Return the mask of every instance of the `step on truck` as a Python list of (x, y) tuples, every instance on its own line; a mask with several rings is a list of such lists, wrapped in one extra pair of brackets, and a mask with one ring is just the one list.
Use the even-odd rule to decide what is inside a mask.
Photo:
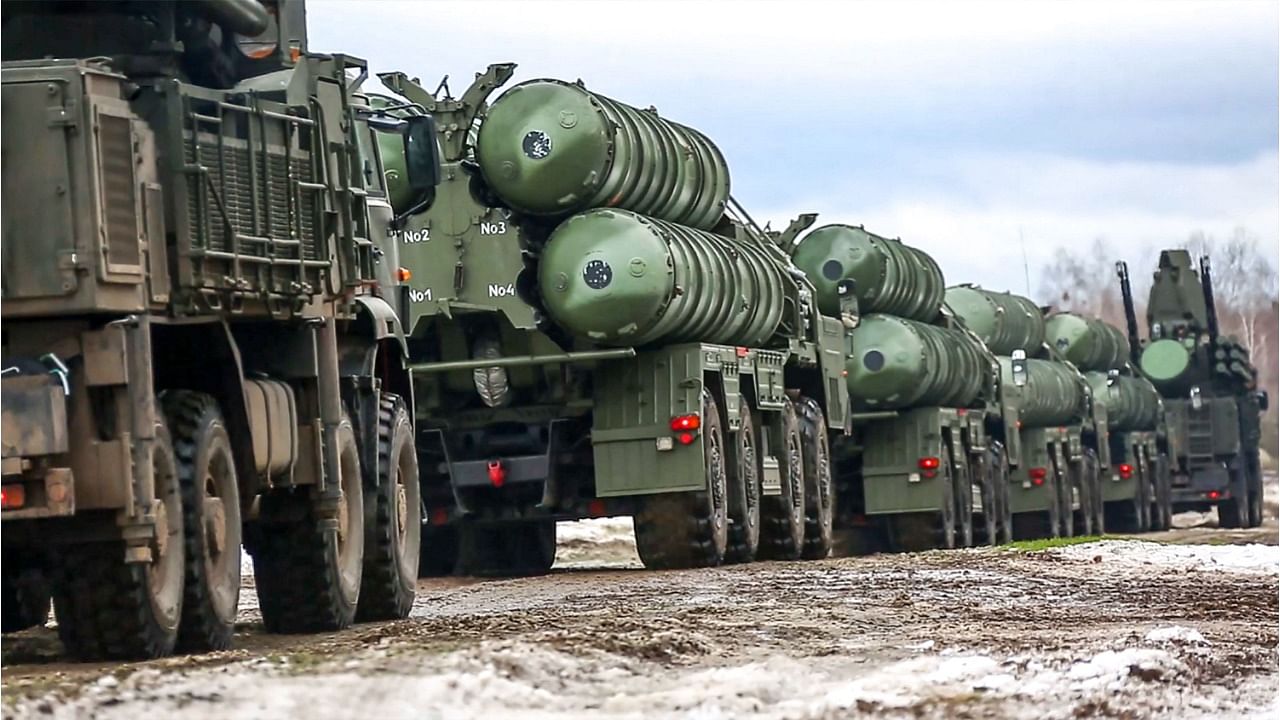
[[(1263, 501), (1259, 446), (1261, 415), (1268, 407), (1269, 396), (1257, 387), (1257, 371), (1246, 348), (1236, 338), (1220, 333), (1209, 257), (1202, 257), (1196, 268), (1188, 251), (1172, 248), (1161, 252), (1147, 304), (1147, 340), (1134, 345), (1139, 370), (1159, 391), (1164, 406), (1171, 481), (1170, 499), (1173, 511), (1217, 509), (1220, 526), (1230, 528), (1255, 527), (1262, 523)], [(1131, 336), (1137, 337), (1137, 325), (1126, 266), (1117, 266)]]
[(331, 630), (361, 619), (405, 616), (414, 596), (419, 535), (413, 397), (397, 310), (395, 246), (384, 242), (394, 218), (383, 181), (379, 140), (410, 160), (403, 182), (429, 196), (439, 168), (430, 116), (402, 119), (371, 109), (358, 88), (368, 69), (355, 57), (308, 54), (302, 2), (215, 1), (198, 3), (6, 3), (3, 9), (3, 563), (5, 632), (45, 622), (51, 595), (60, 636), (69, 654), (84, 659), (156, 657), (177, 650), (223, 649), (231, 642), (241, 583), (241, 544), (251, 553), (264, 626), (271, 632)]
[(847, 405), (842, 374), (847, 339), (845, 321), (816, 311), (812, 288), (776, 245), (777, 236), (757, 226), (730, 198), (728, 167), (714, 143), (695, 130), (588, 90), (581, 84), (545, 79), (521, 83), (490, 102), (488, 97), (512, 75), (514, 65), (493, 65), (456, 98), (444, 82), (433, 94), (401, 72), (381, 76), (391, 95), (375, 102), (419, 105), (437, 117), (444, 158), (442, 180), (431, 203), (415, 209), (395, 228), (401, 263), (410, 274), (406, 323), (419, 420), (419, 462), (425, 508), (421, 573), (507, 574), (545, 572), (554, 562), (556, 521), (632, 515), (640, 558), (650, 568), (706, 566), (757, 558), (824, 557), (830, 550), (832, 503), (828, 435), (844, 428)]
[(841, 535), (853, 552), (882, 548), (898, 550), (967, 547), (977, 542), (994, 544), (1009, 540), (1010, 526), (1004, 445), (988, 426), (999, 426), (1007, 409), (1000, 405), (997, 361), (978, 338), (958, 320), (944, 302), (945, 282), (940, 268), (929, 255), (898, 240), (878, 236), (862, 227), (834, 224), (812, 230), (789, 249), (794, 260), (813, 282), (821, 311), (837, 313), (849, 292), (862, 315), (850, 338), (851, 351), (846, 358), (846, 380), (852, 409), (848, 432), (832, 440)]

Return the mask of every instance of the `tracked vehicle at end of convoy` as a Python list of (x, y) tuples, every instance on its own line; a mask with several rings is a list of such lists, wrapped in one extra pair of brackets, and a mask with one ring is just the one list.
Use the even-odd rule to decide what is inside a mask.
[(3, 520), (5, 632), (45, 622), (51, 594), (61, 638), (69, 653), (81, 659), (140, 658), (229, 646), (236, 616), (242, 542), (253, 558), (263, 625), (275, 633), (339, 629), (359, 618), (403, 617), (413, 601), (418, 558), (417, 473), (412, 422), (413, 396), (399, 322), (395, 246), (384, 242), (394, 218), (382, 180), (379, 139), (408, 158), (406, 183), (419, 195), (430, 194), (439, 163), (430, 117), (396, 119), (369, 107), (358, 87), (368, 68), (356, 57), (308, 54), (302, 1), (212, 0), (205, 2), (6, 3), (3, 8)]

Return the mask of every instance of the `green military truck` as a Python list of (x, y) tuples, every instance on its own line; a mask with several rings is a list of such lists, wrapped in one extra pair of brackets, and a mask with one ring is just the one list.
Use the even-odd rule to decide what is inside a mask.
[(393, 96), (376, 101), (389, 107), (412, 102), (436, 116), (444, 158), (442, 180), (431, 203), (413, 209), (395, 229), (401, 262), (410, 275), (405, 319), (417, 402), (424, 519), (422, 573), (544, 573), (555, 560), (555, 521), (615, 515), (633, 515), (640, 557), (649, 568), (703, 566), (762, 558), (822, 557), (830, 551), (832, 506), (828, 434), (844, 428), (847, 405), (842, 374), (847, 341), (845, 321), (818, 313), (811, 286), (774, 243), (730, 198), (728, 166), (714, 143), (697, 131), (570, 83), (537, 79), (512, 87), (490, 104), (489, 96), (510, 78), (514, 65), (493, 65), (455, 99), (445, 83), (433, 94), (400, 72), (381, 76)]
[(876, 547), (909, 550), (971, 546), (975, 540), (996, 544), (1010, 535), (1004, 446), (988, 430), (988, 416), (1001, 425), (1006, 409), (1000, 403), (996, 360), (979, 339), (965, 328), (944, 304), (945, 285), (942, 272), (929, 255), (898, 240), (881, 237), (862, 228), (839, 224), (822, 226), (805, 235), (791, 250), (795, 263), (814, 282), (820, 310), (837, 314), (848, 293), (855, 299), (862, 318), (850, 336), (852, 352), (846, 358), (847, 383), (852, 409), (848, 433), (835, 438), (833, 453), (841, 529), (864, 529), (862, 540)]
[(973, 285), (959, 285), (947, 290), (946, 303), (997, 357), (1000, 368), (1000, 413), (989, 413), (989, 433), (1003, 444), (1009, 483), (1009, 503), (1014, 537), (1019, 539), (1093, 534), (1103, 530), (1103, 507), (1100, 499), (1103, 470), (1111, 464), (1106, 406), (1095, 398), (1085, 377), (1046, 342), (1045, 319), (1040, 308), (1024, 296), (990, 291)]
[(208, 2), (6, 3), (3, 8), (3, 528), (4, 631), (44, 622), (51, 593), (61, 639), (78, 658), (136, 658), (229, 646), (238, 603), (241, 543), (252, 555), (263, 622), (270, 632), (340, 629), (355, 618), (403, 617), (414, 599), (419, 533), (411, 387), (396, 310), (395, 247), (384, 242), (393, 217), (383, 184), (377, 140), (389, 133), (408, 162), (406, 184), (428, 196), (440, 168), (429, 116), (399, 119), (371, 110), (357, 91), (366, 66), (356, 58), (308, 54), (301, 1), (212, 0)]
[(1257, 388), (1257, 371), (1250, 361), (1249, 352), (1233, 337), (1220, 335), (1209, 258), (1201, 257), (1198, 272), (1187, 250), (1172, 249), (1161, 252), (1147, 304), (1148, 342), (1137, 344), (1138, 328), (1126, 266), (1118, 264), (1122, 294), (1140, 371), (1155, 385), (1163, 399), (1171, 475), (1171, 500), (1174, 510), (1207, 510), (1216, 506), (1222, 527), (1257, 527), (1262, 521), (1262, 479), (1258, 448), (1261, 413), (1267, 409), (1269, 397)]
[(1132, 343), (1121, 330), (1101, 320), (1063, 311), (1047, 319), (1047, 339), (1063, 356), (1085, 372), (1095, 399), (1106, 406), (1112, 466), (1104, 469), (1102, 487), (1106, 526), (1111, 531), (1134, 532), (1170, 529), (1172, 520), (1171, 482), (1164, 406), (1154, 386), (1130, 364)]

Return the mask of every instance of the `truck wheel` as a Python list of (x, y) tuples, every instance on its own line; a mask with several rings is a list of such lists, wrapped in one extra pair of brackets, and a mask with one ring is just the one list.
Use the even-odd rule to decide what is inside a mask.
[(1248, 484), (1243, 467), (1238, 467), (1233, 470), (1229, 470), (1231, 481), (1229, 485), (1231, 495), (1230, 499), (1219, 501), (1217, 505), (1219, 517), (1219, 527), (1232, 529), (1247, 527), (1250, 515)]
[(799, 423), (795, 407), (791, 402), (785, 402), (780, 417), (781, 455), (778, 459), (782, 490), (779, 496), (762, 497), (762, 517), (760, 557), (781, 560), (800, 559), (803, 549), (805, 530), (805, 486), (803, 449)]
[(551, 519), (490, 525), (474, 523), (463, 523), (458, 526), (459, 550), (456, 572), (464, 575), (509, 577), (545, 574), (552, 568), (556, 552), (556, 522)]
[(995, 467), (992, 463), (992, 453), (989, 452), (974, 459), (970, 464), (970, 474), (978, 479), (981, 499), (982, 525), (978, 527), (977, 539), (988, 545), (999, 545), (999, 538), (1001, 511), (997, 494), (998, 490), (995, 481)]
[(1047, 489), (1051, 506), (1047, 511), (1047, 518), (1048, 524), (1047, 533), (1038, 533), (1037, 537), (1061, 538), (1062, 518), (1062, 494), (1059, 490), (1058, 472), (1052, 463), (1049, 470), (1053, 473), (1047, 481), (1050, 485)]
[(1101, 535), (1105, 533), (1105, 521), (1103, 507), (1103, 492), (1101, 464), (1096, 450), (1087, 447), (1084, 452), (1084, 460), (1085, 478), (1089, 481), (1091, 490), (1090, 495), (1091, 499), (1087, 512), (1091, 514), (1092, 520), (1092, 534)]
[(418, 571), (419, 578), (448, 576), (454, 573), (458, 563), (459, 544), (457, 527), (453, 525), (437, 527), (427, 525), (421, 527), (421, 534)]
[(1138, 532), (1146, 533), (1152, 530), (1152, 516), (1151, 509), (1153, 490), (1153, 484), (1151, 478), (1152, 469), (1149, 458), (1143, 455), (1139, 465), (1140, 504), (1138, 510)]
[(231, 646), (238, 604), (240, 586), (241, 510), (235, 464), (229, 437), (217, 401), (209, 395), (185, 390), (168, 390), (160, 395), (162, 408), (173, 434), (185, 528), (185, 570), (183, 610), (177, 647), (185, 651), (224, 650)]
[(0, 587), (2, 591), (0, 599), (0, 615), (2, 615), (2, 632), (6, 634), (23, 630), (45, 623), (48, 618), (51, 600), (49, 587), (43, 571), (36, 567), (24, 567), (14, 556), (6, 556), (3, 561), (3, 571), (0, 575)]
[(294, 633), (338, 630), (350, 626), (353, 621), (361, 586), (365, 534), (362, 479), (356, 436), (349, 420), (343, 419), (337, 431), (339, 466), (336, 470), (339, 495), (336, 519), (326, 519), (319, 514), (311, 493), (271, 493), (262, 497), (262, 521), (254, 527), (255, 542), (251, 545), (257, 589), (264, 628), (271, 633)]
[(1252, 528), (1260, 526), (1262, 522), (1263, 506), (1263, 497), (1261, 471), (1258, 453), (1255, 449), (1254, 451), (1244, 453), (1245, 464), (1243, 470), (1249, 503), (1246, 527)]
[(736, 444), (733, 467), (734, 473), (729, 481), (730, 493), (728, 538), (725, 559), (726, 563), (750, 562), (755, 559), (760, 543), (760, 516), (761, 480), (759, 438), (753, 412), (745, 397), (740, 399), (740, 429), (735, 437)]
[(405, 402), (396, 394), (382, 393), (379, 404), (377, 445), (377, 467), (367, 474), (364, 500), (366, 513), (363, 573), (357, 616), (360, 621), (398, 619), (407, 617), (412, 607), (416, 591), (421, 537), (421, 501), (419, 491), (417, 458), (413, 440), (413, 427)]
[[(702, 426), (706, 490), (640, 496), (638, 510), (633, 519), (638, 553), (646, 568), (654, 569), (716, 566), (723, 562), (728, 542), (728, 516), (726, 456), (718, 406), (710, 391), (702, 393), (703, 409)], [(762, 537), (767, 525), (767, 521), (761, 525)]]
[(956, 547), (973, 547), (974, 541), (972, 482), (967, 465), (957, 465), (954, 460), (955, 456), (954, 449), (947, 444), (945, 462), (949, 464), (952, 469), (951, 475), (953, 479), (955, 511)]
[(184, 526), (176, 460), (167, 428), (161, 419), (156, 426), (153, 454), (155, 494), (161, 508), (156, 527), (159, 536), (152, 548), (151, 563), (125, 563), (125, 545), (121, 542), (92, 542), (68, 546), (58, 551), (56, 573), (52, 584), (53, 602), (58, 624), (58, 634), (69, 654), (81, 660), (149, 659), (173, 653), (182, 616), (184, 573)]
[(1071, 467), (1072, 463), (1068, 460), (1065, 467), (1060, 467), (1055, 464), (1054, 481), (1058, 499), (1059, 516), (1059, 537), (1068, 538), (1075, 536), (1074, 519), (1074, 502), (1075, 494), (1073, 490), (1075, 484)]
[(1000, 530), (998, 542), (1004, 544), (1013, 542), (1014, 536), (1013, 519), (1011, 509), (1009, 471), (1003, 446), (997, 443), (992, 448), (990, 452), (990, 461), (993, 469), (992, 473), (996, 494)]
[(1094, 536), (1094, 478), (1096, 474), (1096, 466), (1091, 464), (1087, 454), (1080, 461), (1069, 464), (1074, 487), (1078, 489), (1080, 500), (1080, 507), (1078, 515), (1073, 512), (1068, 522), (1072, 525), (1073, 532), (1078, 535), (1087, 536)]
[(802, 397), (796, 406), (799, 418), (805, 482), (804, 494), (805, 506), (805, 529), (802, 556), (806, 559), (822, 559), (830, 555), (833, 543), (833, 525), (835, 497), (828, 431), (824, 413), (821, 405), (811, 398)]

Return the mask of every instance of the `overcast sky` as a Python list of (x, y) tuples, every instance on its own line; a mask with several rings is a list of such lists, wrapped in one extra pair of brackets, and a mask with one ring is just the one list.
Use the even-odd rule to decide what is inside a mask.
[(798, 212), (819, 211), (819, 222), (851, 222), (919, 246), (937, 257), (950, 283), (978, 282), (992, 288), (1024, 290), (1023, 244), (1034, 291), (1044, 262), (1058, 245), (1085, 246), (1101, 236), (1125, 258), (1138, 261), (1142, 251), (1175, 244), (1197, 229), (1222, 237), (1241, 226), (1257, 234), (1274, 264), (1280, 240), (1278, 3), (1274, 2), (955, 2), (951, 3), (661, 2), (418, 2), (313, 0), (308, 4), (311, 48), (367, 57), (375, 71), (402, 70), (432, 87), (446, 73), (459, 94), (475, 73), (494, 61), (519, 63), (513, 83), (540, 76), (584, 81), (588, 88), (633, 105), (656, 105), (663, 115), (704, 131), (724, 150), (731, 168), (734, 195), (758, 220), (780, 226)]

